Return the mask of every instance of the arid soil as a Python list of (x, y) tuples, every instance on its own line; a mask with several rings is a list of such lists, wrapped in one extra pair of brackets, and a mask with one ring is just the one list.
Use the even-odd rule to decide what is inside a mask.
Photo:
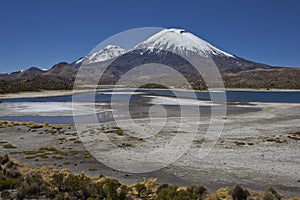
[[(106, 166), (92, 156), (93, 152), (88, 152), (80, 139), (84, 134), (88, 134), (94, 138), (99, 134), (105, 134), (113, 143), (122, 148), (130, 150), (153, 149), (161, 147), (173, 137), (177, 127), (171, 125), (154, 139), (148, 138), (141, 140), (132, 136), (134, 129), (128, 125), (128, 127), (116, 128), (116, 124), (110, 123), (104, 123), (97, 127), (90, 125), (81, 125), (80, 130), (86, 131), (77, 133), (76, 127), (72, 125), (57, 125), (26, 123), (0, 122), (0, 144), (1, 154), (7, 153), (12, 157), (34, 167), (40, 167), (52, 165), (58, 168), (69, 168), (74, 174), (84, 171), (89, 175), (103, 175), (117, 178), (126, 183), (135, 183), (151, 177), (158, 178), (159, 182), (182, 185), (202, 184), (208, 186), (212, 191), (224, 186), (232, 186), (238, 183), (247, 187), (262, 190), (272, 185), (282, 193), (289, 196), (300, 196), (300, 175), (299, 171), (300, 163), (299, 151), (300, 147), (300, 104), (282, 104), (262, 103), (254, 105), (240, 105), (244, 106), (252, 106), (262, 108), (262, 111), (236, 115), (230, 115), (226, 117), (224, 129), (212, 151), (204, 158), (197, 157), (200, 148), (209, 122), (209, 118), (202, 118), (199, 133), (193, 142), (189, 150), (175, 162), (159, 170), (148, 173), (135, 174), (117, 171)], [(170, 118), (170, 124), (176, 124), (179, 118)], [(199, 119), (190, 119), (190, 126), (197, 123)], [(105, 142), (97, 143), (98, 147), (109, 146)], [(152, 121), (158, 125), (163, 122), (159, 119)], [(146, 119), (136, 119), (140, 123), (144, 123)], [(189, 126), (185, 126), (188, 135)]]

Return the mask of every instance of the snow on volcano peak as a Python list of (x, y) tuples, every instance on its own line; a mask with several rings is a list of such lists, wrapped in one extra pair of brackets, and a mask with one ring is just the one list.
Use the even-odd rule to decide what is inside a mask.
[(89, 64), (93, 63), (100, 62), (108, 60), (113, 59), (120, 56), (125, 53), (126, 53), (126, 50), (118, 46), (112, 45), (108, 45), (103, 49), (102, 49), (76, 61), (75, 63), (78, 64), (82, 62), (85, 64)]
[(183, 29), (176, 29), (172, 28), (170, 29), (165, 29), (155, 34), (143, 42), (134, 47), (133, 50), (144, 49), (147, 51), (158, 51), (162, 50), (169, 51), (174, 53), (186, 55), (189, 52), (196, 53), (201, 56), (208, 57), (213, 55), (230, 57), (234, 57), (234, 56), (219, 49), (215, 47), (209, 43), (190, 33)]

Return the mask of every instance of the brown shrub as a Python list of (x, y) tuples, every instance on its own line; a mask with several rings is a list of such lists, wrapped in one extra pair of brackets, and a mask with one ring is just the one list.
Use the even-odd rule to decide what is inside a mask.
[(246, 200), (249, 195), (250, 195), (248, 191), (244, 190), (241, 186), (237, 185), (236, 185), (234, 189), (231, 191), (231, 195), (233, 199), (234, 200)]
[(1, 165), (2, 165), (6, 164), (9, 160), (9, 158), (7, 154), (5, 154), (1, 159)]

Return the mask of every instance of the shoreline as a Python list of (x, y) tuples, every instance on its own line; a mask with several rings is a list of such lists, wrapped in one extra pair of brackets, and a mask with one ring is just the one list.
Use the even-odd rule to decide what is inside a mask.
[(79, 89), (77, 90), (46, 90), (34, 92), (24, 92), (14, 93), (0, 94), (0, 100), (3, 99), (10, 99), (25, 98), (29, 98), (48, 97), (52, 97), (65, 96), (70, 95), (83, 93), (92, 91), (94, 90), (88, 89)]
[(300, 92), (300, 89), (266, 89), (262, 88), (264, 89), (260, 89), (244, 88), (227, 88), (224, 90), (229, 91), (248, 91), (263, 92)]
[[(46, 90), (34, 92), (26, 92), (12, 93), (0, 94), (0, 100), (3, 99), (7, 99), (28, 98), (49, 97), (64, 96), (95, 91), (94, 89), (79, 89), (77, 90)], [(215, 88), (207, 90), (198, 90), (188, 89), (174, 88), (169, 89), (174, 91), (191, 92), (222, 92), (227, 91), (248, 92), (300, 92), (300, 89), (262, 89), (242, 88), (225, 88), (225, 90), (221, 89), (217, 89)], [(101, 88), (97, 89), (97, 91), (108, 90), (129, 90), (134, 89), (136, 88), (124, 87), (117, 87), (115, 88), (105, 88), (101, 89)], [(147, 90), (165, 90), (167, 89), (155, 88), (140, 88), (138, 89)]]

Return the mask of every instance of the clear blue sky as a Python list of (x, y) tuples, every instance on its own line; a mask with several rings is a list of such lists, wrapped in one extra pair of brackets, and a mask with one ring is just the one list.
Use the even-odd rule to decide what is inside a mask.
[(193, 1), (187, 0), (118, 0), (102, 1), (96, 0), (0, 0), (0, 23), (1, 27), (0, 36), (0, 72), (7, 72), (34, 66), (42, 68), (48, 68), (61, 61), (71, 62), (88, 53), (100, 42), (119, 32), (138, 27), (178, 27), (183, 28), (206, 40), (221, 49), (244, 58), (273, 65), (300, 67), (300, 0), (219, 0), (205, 1), (197, 0)]

